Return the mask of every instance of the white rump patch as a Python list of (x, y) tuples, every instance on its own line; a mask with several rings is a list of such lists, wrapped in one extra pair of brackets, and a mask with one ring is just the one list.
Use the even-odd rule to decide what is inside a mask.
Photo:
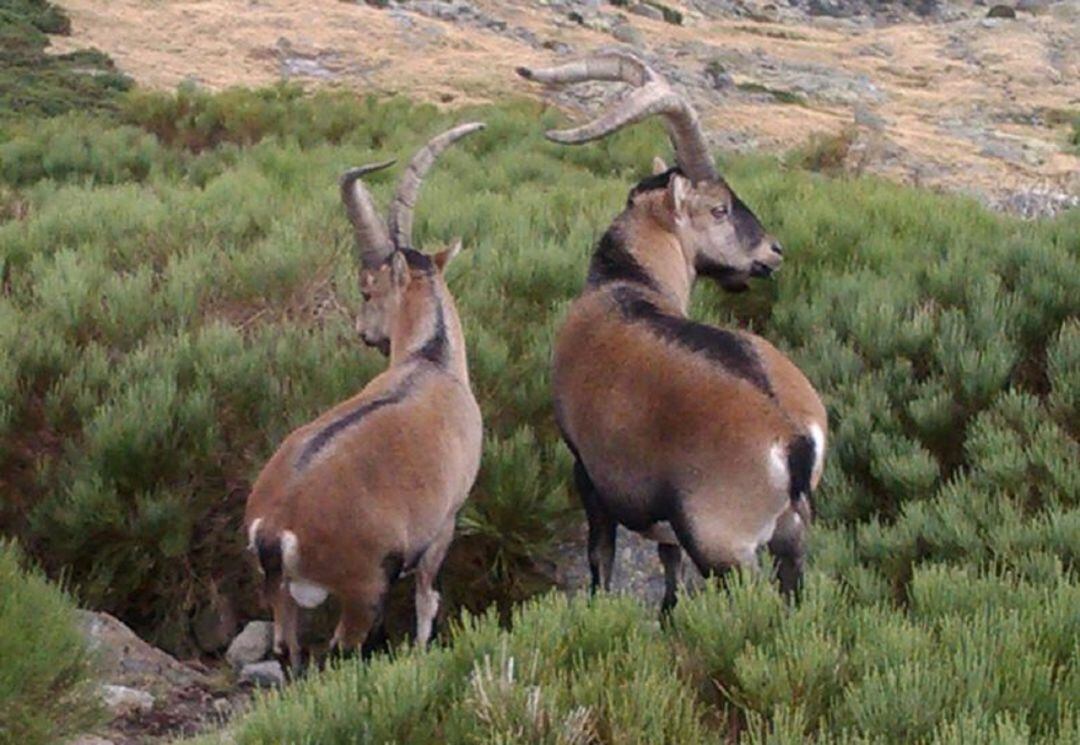
[(820, 477), (823, 467), (825, 451), (825, 435), (821, 427), (815, 423), (811, 423), (808, 428), (811, 436), (814, 442), (814, 464), (813, 471), (815, 478)]
[(300, 561), (299, 542), (295, 533), (285, 529), (281, 534), (281, 541), (282, 563), (287, 580), (289, 593), (300, 606), (309, 609), (317, 607), (325, 601), (329, 593), (326, 588), (300, 576)]
[(256, 518), (249, 527), (248, 532), (248, 544), (247, 549), (254, 553), (256, 550), (256, 538), (260, 527), (263, 521), (263, 518)]
[(309, 609), (314, 608), (322, 604), (328, 598), (328, 590), (320, 585), (303, 579), (290, 580), (288, 586), (290, 594), (293, 598), (301, 607)]
[(790, 486), (790, 477), (788, 470), (786, 448), (779, 443), (774, 443), (769, 452), (769, 459), (770, 481), (774, 488), (786, 494)]

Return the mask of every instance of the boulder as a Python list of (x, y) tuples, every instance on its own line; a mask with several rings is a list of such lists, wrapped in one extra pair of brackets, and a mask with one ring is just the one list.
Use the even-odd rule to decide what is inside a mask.
[(252, 621), (247, 624), (240, 634), (236, 636), (230, 644), (226, 653), (226, 659), (234, 669), (239, 670), (252, 663), (256, 663), (265, 659), (270, 652), (273, 644), (273, 624), (265, 621)]
[(109, 614), (87, 611), (78, 611), (78, 624), (91, 649), (96, 655), (96, 665), (100, 678), (116, 685), (157, 692), (169, 688), (205, 684), (205, 677), (182, 664), (166, 653), (142, 640), (127, 626)]
[(656, 21), (663, 21), (664, 17), (663, 13), (660, 9), (646, 3), (637, 3), (629, 8), (629, 12)]

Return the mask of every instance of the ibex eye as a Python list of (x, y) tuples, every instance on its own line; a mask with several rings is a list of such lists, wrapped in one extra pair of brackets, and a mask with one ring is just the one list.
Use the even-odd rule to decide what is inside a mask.
[(711, 209), (711, 213), (713, 217), (719, 220), (727, 217), (728, 211), (727, 206), (716, 206)]

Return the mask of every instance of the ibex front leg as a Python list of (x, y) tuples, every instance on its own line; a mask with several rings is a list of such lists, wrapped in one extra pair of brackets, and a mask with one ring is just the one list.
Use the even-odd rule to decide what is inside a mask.
[(425, 551), (417, 567), (415, 592), (416, 614), (416, 646), (425, 647), (431, 636), (434, 621), (439, 609), (440, 595), (434, 586), (440, 569), (453, 537), (455, 525), (454, 517), (451, 517)]

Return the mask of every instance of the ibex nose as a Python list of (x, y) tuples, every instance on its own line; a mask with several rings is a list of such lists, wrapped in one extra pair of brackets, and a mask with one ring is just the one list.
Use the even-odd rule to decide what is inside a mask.
[(771, 249), (777, 256), (782, 256), (784, 251), (782, 245), (777, 241), (773, 241), (771, 245)]

